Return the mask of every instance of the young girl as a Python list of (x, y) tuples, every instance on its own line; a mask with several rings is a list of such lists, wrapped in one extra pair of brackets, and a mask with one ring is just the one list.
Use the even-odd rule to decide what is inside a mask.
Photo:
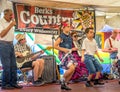
[(71, 54), (68, 52), (75, 51), (78, 49), (76, 48), (72, 48), (72, 39), (70, 35), (69, 36), (70, 31), (70, 27), (71, 28), (69, 23), (67, 22), (69, 21), (64, 21), (66, 22), (61, 23), (61, 28), (62, 32), (57, 39), (54, 44), (55, 49), (59, 50), (59, 57), (61, 61), (61, 67), (65, 69), (66, 70), (63, 76), (63, 78), (61, 78), (61, 89), (70, 90), (72, 89), (67, 86), (66, 85), (65, 83), (69, 81), (71, 78), (74, 72), (76, 64), (75, 66), (75, 62), (76, 62), (75, 60), (72, 55), (73, 54)]
[(99, 82), (100, 75), (102, 70), (102, 67), (98, 60), (94, 57), (94, 53), (95, 54), (98, 56), (99, 60), (103, 62), (103, 60), (99, 55), (97, 51), (98, 47), (97, 48), (97, 44), (94, 38), (93, 39), (94, 35), (94, 31), (93, 28), (87, 28), (86, 31), (85, 29), (86, 37), (83, 42), (82, 47), (82, 56), (81, 61), (85, 63), (87, 68), (89, 72), (89, 75), (87, 79), (86, 86), (86, 87), (90, 87), (94, 86), (91, 84), (91, 80), (93, 76), (93, 74), (97, 73), (96, 74), (94, 84), (95, 85), (103, 85), (104, 83)]

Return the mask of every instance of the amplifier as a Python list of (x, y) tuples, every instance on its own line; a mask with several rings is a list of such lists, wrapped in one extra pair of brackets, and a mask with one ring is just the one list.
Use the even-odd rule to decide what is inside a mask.
[(44, 80), (45, 81), (48, 83), (51, 83), (56, 81), (57, 80), (56, 75), (56, 66), (55, 57), (51, 55), (49, 56), (45, 56), (41, 57), (45, 60), (44, 68), (43, 72), (42, 77)]

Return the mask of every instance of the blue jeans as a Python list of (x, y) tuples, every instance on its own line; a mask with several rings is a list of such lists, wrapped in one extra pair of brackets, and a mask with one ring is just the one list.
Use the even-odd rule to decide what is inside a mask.
[(93, 74), (97, 72), (101, 72), (103, 68), (102, 67), (102, 66), (99, 62), (94, 56), (91, 55), (87, 55), (87, 54), (83, 57), (85, 58), (84, 62), (90, 74)]
[(116, 59), (117, 55), (117, 52), (114, 52), (110, 54), (110, 58), (112, 59)]
[(3, 69), (2, 80), (2, 87), (8, 85), (12, 85), (17, 84), (17, 71), (16, 60), (14, 51), (14, 47), (13, 44), (2, 42), (0, 42), (0, 57)]
[(117, 61), (118, 65), (118, 69), (119, 77), (120, 79), (120, 60)]
[(120, 66), (120, 60), (116, 61), (118, 62), (118, 66)]

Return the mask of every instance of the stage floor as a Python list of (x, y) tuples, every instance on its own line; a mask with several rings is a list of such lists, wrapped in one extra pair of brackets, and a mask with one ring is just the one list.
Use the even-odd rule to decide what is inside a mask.
[[(75, 83), (71, 84), (69, 84), (69, 88), (70, 87), (73, 89), (69, 91), (72, 92), (120, 92), (120, 85), (119, 85), (117, 80), (107, 80), (106, 82), (105, 80), (105, 85), (103, 86), (99, 86), (89, 87), (85, 87), (84, 82)], [(68, 92), (64, 90), (62, 90), (60, 89), (60, 85), (55, 83), (51, 84), (47, 84), (43, 86), (37, 87), (28, 86), (30, 87), (26, 86), (25, 85), (23, 89), (18, 89), (8, 90), (4, 90), (0, 89), (0, 92)]]

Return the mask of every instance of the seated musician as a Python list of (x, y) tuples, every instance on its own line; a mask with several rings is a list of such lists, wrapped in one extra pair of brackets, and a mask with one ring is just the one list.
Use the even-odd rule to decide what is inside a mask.
[[(42, 52), (42, 54), (45, 52), (41, 51), (39, 51), (41, 52), (30, 57), (25, 58), (22, 63), (17, 63), (18, 68), (22, 69), (20, 70), (22, 71), (26, 71), (27, 69), (27, 72), (29, 68), (29, 70), (33, 70), (34, 75), (34, 79), (33, 84), (38, 86), (39, 85), (43, 85), (44, 83), (43, 79), (41, 77), (44, 67), (44, 60), (41, 58), (36, 59)], [(32, 53), (31, 49), (30, 48), (26, 43), (25, 35), (23, 34), (18, 34), (17, 33), (16, 38), (18, 41), (16, 45), (15, 43), (14, 49), (15, 47), (16, 61), (19, 62), (16, 60), (20, 59), (19, 60), (25, 57), (25, 55), (26, 57), (25, 52), (28, 52), (26, 53), (27, 55)], [(19, 64), (23, 64), (20, 66), (19, 66)]]

